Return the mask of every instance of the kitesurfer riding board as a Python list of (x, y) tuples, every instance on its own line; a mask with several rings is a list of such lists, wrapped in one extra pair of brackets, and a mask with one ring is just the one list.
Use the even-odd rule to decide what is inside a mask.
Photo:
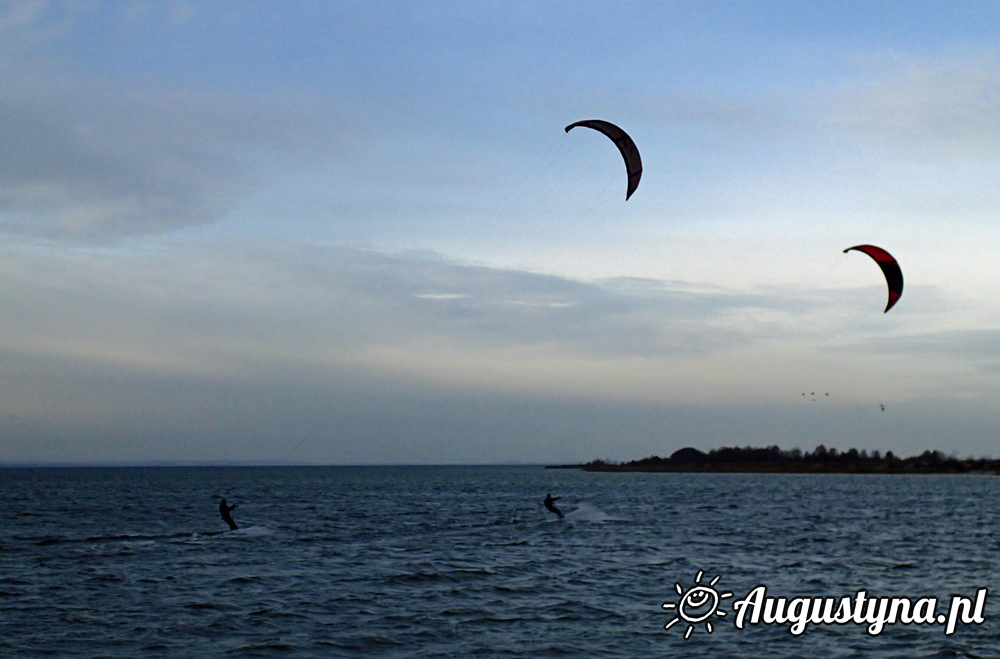
[(558, 508), (553, 503), (562, 497), (558, 497), (552, 498), (551, 493), (547, 493), (547, 495), (544, 501), (544, 504), (547, 509), (557, 514), (559, 518), (563, 518), (564, 516)]
[(231, 507), (227, 505), (227, 500), (223, 498), (219, 506), (219, 511), (223, 520), (227, 522), (230, 527), (230, 530), (236, 530), (239, 528), (232, 518), (231, 513), (238, 505), (238, 503), (234, 503)]

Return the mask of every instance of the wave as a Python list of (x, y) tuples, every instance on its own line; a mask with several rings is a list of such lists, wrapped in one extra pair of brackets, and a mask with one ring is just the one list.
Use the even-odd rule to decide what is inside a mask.
[(190, 537), (190, 531), (165, 534), (151, 534), (129, 533), (75, 536), (46, 535), (34, 537), (25, 537), (19, 538), (28, 541), (32, 541), (35, 546), (41, 547), (65, 544), (88, 544), (118, 542), (135, 542), (152, 541)]
[(494, 575), (493, 571), (485, 569), (457, 569), (448, 571), (419, 571), (394, 575), (388, 578), (387, 582), (393, 584), (408, 584), (438, 581), (457, 582), (484, 579)]
[(576, 509), (566, 514), (565, 518), (572, 521), (579, 521), (597, 523), (602, 523), (608, 521), (625, 521), (624, 518), (613, 516), (588, 503), (584, 502), (579, 505)]
[(161, 541), (198, 540), (226, 535), (241, 537), (255, 537), (271, 535), (275, 532), (266, 526), (247, 526), (234, 531), (223, 530), (203, 531), (181, 531), (169, 533), (119, 533), (75, 536), (71, 535), (61, 535), (19, 536), (14, 539), (40, 547), (46, 547), (55, 545), (123, 543), (130, 544), (138, 544)]

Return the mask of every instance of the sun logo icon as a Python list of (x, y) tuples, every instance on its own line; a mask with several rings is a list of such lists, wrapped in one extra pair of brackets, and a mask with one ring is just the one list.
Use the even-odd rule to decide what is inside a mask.
[(681, 599), (677, 602), (666, 602), (661, 607), (667, 611), (676, 611), (676, 616), (664, 625), (664, 629), (668, 630), (682, 620), (689, 624), (684, 635), (685, 640), (690, 637), (696, 625), (704, 622), (707, 633), (713, 633), (713, 626), (711, 620), (714, 616), (722, 618), (726, 616), (726, 612), (718, 610), (722, 600), (734, 596), (731, 592), (720, 593), (714, 589), (720, 579), (719, 575), (710, 581), (708, 586), (701, 585), (703, 571), (699, 570), (694, 580), (695, 586), (686, 591), (679, 583), (675, 583), (675, 589)]

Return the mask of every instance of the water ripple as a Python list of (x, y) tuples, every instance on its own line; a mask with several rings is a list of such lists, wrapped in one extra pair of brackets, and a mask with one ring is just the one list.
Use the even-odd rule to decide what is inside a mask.
[[(734, 628), (732, 611), (709, 635), (700, 623), (686, 641), (679, 626), (665, 631), (664, 602), (678, 597), (674, 585), (692, 586), (699, 570), (739, 597), (759, 584), (780, 595), (838, 597), (866, 588), (874, 596), (947, 597), (997, 583), (1000, 515), (988, 504), (1000, 494), (999, 479), (981, 476), (901, 476), (698, 474), (595, 474), (527, 468), (391, 468), (309, 468), (0, 470), (0, 656), (120, 657), (151, 656), (412, 657), (637, 656), (713, 657), (982, 657), (993, 656), (1000, 627), (990, 606), (982, 626), (962, 626), (949, 638), (937, 627), (890, 627), (874, 638), (860, 625), (809, 628), (797, 638), (784, 625)], [(216, 510), (219, 491), (238, 502), (239, 531), (228, 532)], [(546, 491), (560, 497), (565, 519), (558, 519), (540, 505)]]

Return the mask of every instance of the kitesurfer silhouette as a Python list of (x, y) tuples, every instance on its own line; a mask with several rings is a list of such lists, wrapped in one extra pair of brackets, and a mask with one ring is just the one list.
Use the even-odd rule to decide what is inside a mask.
[(553, 503), (562, 497), (558, 497), (552, 498), (551, 493), (547, 493), (547, 495), (544, 501), (544, 504), (547, 509), (557, 514), (562, 519), (563, 515), (559, 509)]
[(223, 520), (229, 524), (231, 530), (237, 530), (238, 526), (231, 517), (231, 511), (235, 509), (238, 505), (238, 503), (231, 506), (227, 506), (227, 500), (223, 498), (218, 509)]

